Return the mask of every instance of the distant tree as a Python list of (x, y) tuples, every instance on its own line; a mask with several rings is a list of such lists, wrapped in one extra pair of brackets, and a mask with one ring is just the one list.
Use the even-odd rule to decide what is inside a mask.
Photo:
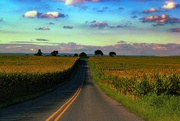
[(51, 56), (57, 56), (58, 52), (59, 51), (53, 50), (55, 51), (51, 52)]
[(115, 57), (116, 53), (112, 51), (113, 52), (109, 52), (109, 56), (113, 57), (114, 55)]
[(42, 54), (41, 49), (38, 49), (38, 52), (35, 54), (33, 55), (37, 56), (41, 56)]
[(103, 52), (101, 50), (97, 50), (93, 53), (95, 53), (95, 55), (100, 56), (98, 55), (103, 56)]
[(82, 52), (82, 54), (81, 52), (79, 56), (82, 57), (87, 57), (87, 54), (84, 52)]
[(74, 57), (77, 57), (79, 55), (76, 53), (75, 52)]

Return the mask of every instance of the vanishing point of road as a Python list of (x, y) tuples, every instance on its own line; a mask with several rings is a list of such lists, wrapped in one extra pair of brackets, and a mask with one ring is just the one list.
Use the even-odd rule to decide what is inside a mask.
[(54, 91), (34, 99), (18, 104), (5, 108), (0, 109), (0, 121), (142, 121), (142, 119), (134, 114), (130, 112), (126, 109), (119, 103), (110, 98), (103, 93), (94, 83), (90, 69), (85, 60), (81, 60), (77, 67), (75, 72), (70, 81), (62, 86), (57, 87)]

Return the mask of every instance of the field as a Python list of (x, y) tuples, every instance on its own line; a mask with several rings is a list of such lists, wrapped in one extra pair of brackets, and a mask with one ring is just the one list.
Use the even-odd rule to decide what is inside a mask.
[[(131, 111), (142, 117), (148, 121), (155, 121), (153, 120), (162, 121), (179, 121), (180, 109), (180, 57), (90, 57), (88, 60), (89, 63), (93, 72), (94, 79), (98, 85), (102, 88), (104, 92), (121, 103)], [(24, 56), (4, 55), (0, 55), (0, 107), (6, 106), (8, 101), (11, 104), (16, 101), (19, 97), (35, 94), (52, 88), (56, 85), (65, 82), (70, 76), (75, 68), (78, 61), (80, 57), (61, 57), (39, 56)]]
[(107, 94), (119, 101), (124, 105), (134, 112), (141, 116), (146, 120), (151, 120), (149, 121), (158, 120), (179, 120), (177, 115), (180, 115), (180, 102), (179, 104), (180, 96), (180, 57), (90, 57), (89, 62), (92, 68), (96, 82)]
[(151, 75), (155, 73), (162, 75), (167, 74), (165, 75), (174, 74), (172, 73), (180, 74), (180, 57), (112, 57), (100, 57), (102, 58), (96, 57), (92, 57), (90, 58), (95, 64), (97, 69), (102, 73), (104, 73), (117, 76), (127, 78), (133, 78), (131, 77), (141, 78), (144, 74)]
[[(168, 90), (170, 91), (169, 86), (172, 84), (174, 90), (171, 90), (171, 92), (163, 92), (167, 89), (161, 90), (156, 90), (159, 96), (159, 93), (168, 93), (174, 95), (180, 95), (179, 78), (180, 80), (180, 57), (112, 57), (91, 57), (90, 60), (101, 75), (101, 81), (102, 83), (106, 83), (109, 85), (114, 86), (115, 89), (119, 90), (123, 89), (121, 88), (126, 88), (126, 90), (124, 89), (124, 93), (129, 93), (134, 94), (135, 92), (138, 93), (137, 90), (142, 91), (137, 95), (143, 95), (150, 92), (152, 88), (157, 88), (157, 86), (167, 86)], [(119, 84), (118, 81), (119, 78), (121, 81)], [(134, 86), (142, 86), (140, 88)], [(123, 86), (122, 82), (123, 80), (124, 84)], [(165, 87), (160, 87), (163, 88), (167, 88)], [(177, 85), (173, 84), (177, 83)], [(144, 90), (141, 89), (144, 88)], [(149, 90), (146, 89), (148, 88)]]
[(32, 94), (52, 88), (53, 86), (65, 81), (66, 81), (67, 77), (69, 77), (79, 58), (77, 57), (54, 57), (46, 56), (48, 57), (38, 56), (26, 56), (6, 55), (0, 55), (0, 103), (8, 101), (6, 100), (11, 100), (15, 98), (23, 96)]
[(78, 57), (53, 57), (49, 56), (45, 57), (41, 56), (22, 56), (10, 55), (12, 56), (4, 55), (0, 55), (0, 73), (36, 73), (45, 73), (50, 72), (48, 73), (55, 72), (61, 72), (70, 69), (74, 64), (77, 61)]

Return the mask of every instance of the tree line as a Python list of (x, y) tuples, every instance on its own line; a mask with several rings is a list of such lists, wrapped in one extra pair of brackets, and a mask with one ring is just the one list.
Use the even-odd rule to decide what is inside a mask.
[[(104, 56), (104, 52), (103, 54), (102, 50), (97, 50), (95, 51), (94, 52), (95, 56)], [(79, 55), (76, 53), (75, 52), (74, 56), (87, 57), (87, 54), (85, 52), (81, 52)], [(42, 53), (41, 49), (38, 49), (38, 52), (35, 54), (33, 55), (38, 56), (42, 56), (43, 53)], [(58, 51), (55, 50), (49, 54), (52, 56), (57, 56), (58, 55)], [(113, 57), (116, 56), (116, 52), (112, 51), (110, 53), (109, 51), (109, 56)]]

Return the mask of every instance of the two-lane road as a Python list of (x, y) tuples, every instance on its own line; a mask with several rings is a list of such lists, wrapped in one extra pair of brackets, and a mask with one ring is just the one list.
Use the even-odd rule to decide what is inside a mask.
[(142, 119), (131, 113), (115, 101), (108, 97), (98, 89), (94, 83), (89, 67), (85, 61), (81, 61), (78, 66), (77, 70), (69, 83), (56, 89), (56, 90), (52, 92), (35, 99), (19, 104), (2, 109), (0, 109), (0, 121), (52, 121), (56, 120), (65, 121), (138, 121), (142, 120)]

